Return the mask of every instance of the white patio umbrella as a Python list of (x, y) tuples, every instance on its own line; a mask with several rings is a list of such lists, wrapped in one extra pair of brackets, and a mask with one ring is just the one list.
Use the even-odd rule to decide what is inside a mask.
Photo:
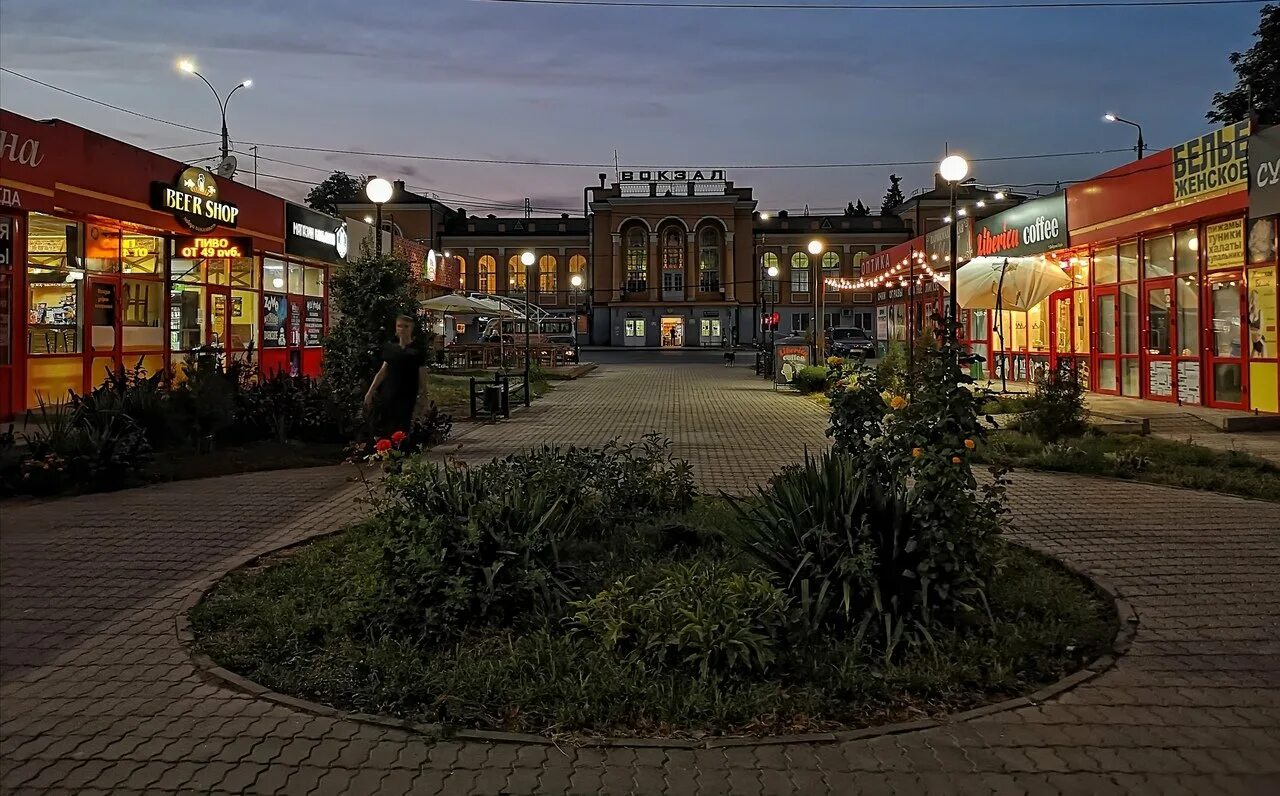
[(485, 315), (499, 317), (510, 317), (517, 314), (495, 303), (458, 294), (447, 294), (424, 300), (419, 304), (422, 308), (430, 311), (454, 315)]
[[(961, 308), (1016, 311), (1026, 311), (1038, 304), (1055, 291), (1071, 284), (1071, 277), (1057, 264), (1042, 257), (976, 257), (957, 270), (957, 302)], [(948, 289), (950, 280), (944, 278), (939, 282), (944, 289)]]

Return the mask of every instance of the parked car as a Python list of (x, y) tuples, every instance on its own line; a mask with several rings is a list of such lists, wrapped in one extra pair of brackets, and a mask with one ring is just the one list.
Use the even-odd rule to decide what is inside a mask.
[(853, 327), (838, 327), (830, 330), (828, 337), (828, 352), (832, 355), (845, 357), (858, 356), (867, 359), (874, 358), (876, 354), (875, 342), (867, 331), (861, 328)]
[(580, 362), (579, 352), (579, 348), (576, 335), (572, 334), (553, 334), (546, 337), (547, 342), (555, 344), (564, 345), (568, 346), (569, 350), (567, 356), (568, 360), (574, 363)]

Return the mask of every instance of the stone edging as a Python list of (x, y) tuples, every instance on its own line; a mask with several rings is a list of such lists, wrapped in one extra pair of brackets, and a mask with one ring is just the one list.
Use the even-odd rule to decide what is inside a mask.
[[(1117, 658), (1128, 651), (1136, 635), (1139, 620), (1133, 608), (1108, 579), (1092, 575), (1065, 561), (1034, 551), (1090, 583), (1111, 598), (1119, 627), (1109, 649), (1079, 670), (1031, 694), (989, 704), (934, 719), (924, 719), (842, 731), (762, 737), (736, 736), (701, 740), (656, 738), (600, 737), (572, 737), (571, 744), (588, 747), (675, 748), (716, 748), (853, 741), (917, 731), (968, 721), (1045, 702), (1101, 674), (1114, 665)], [(188, 614), (207, 592), (230, 572), (255, 564), (263, 559), (347, 530), (343, 528), (292, 541), (261, 553), (241, 557), (220, 574), (200, 579), (180, 606), (175, 622), (177, 638), (202, 676), (213, 683), (294, 710), (417, 734), (430, 738), (495, 743), (500, 742), (556, 746), (567, 740), (526, 733), (457, 729), (440, 724), (409, 721), (387, 716), (345, 711), (338, 708), (276, 692), (224, 668), (205, 655), (194, 651), (194, 638)]]

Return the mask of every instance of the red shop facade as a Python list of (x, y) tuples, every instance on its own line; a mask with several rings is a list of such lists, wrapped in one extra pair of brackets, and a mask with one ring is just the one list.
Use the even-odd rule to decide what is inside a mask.
[(228, 357), (258, 359), (264, 369), (285, 368), (318, 376), (321, 343), (327, 316), (327, 262), (291, 254), (286, 247), (286, 203), (283, 199), (62, 121), (37, 121), (0, 109), (0, 418), (11, 418), (42, 403), (56, 403), (101, 383), (109, 369), (142, 367), (146, 372), (180, 372), (185, 356), (198, 348)]

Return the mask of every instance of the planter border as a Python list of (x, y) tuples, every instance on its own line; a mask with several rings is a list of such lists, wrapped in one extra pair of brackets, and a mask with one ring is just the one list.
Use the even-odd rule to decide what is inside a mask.
[(335, 530), (318, 533), (264, 551), (235, 558), (227, 569), (197, 581), (180, 605), (175, 621), (176, 636), (202, 678), (210, 682), (286, 708), (319, 716), (344, 719), (367, 725), (407, 732), (432, 739), (553, 746), (569, 743), (583, 747), (608, 747), (696, 749), (845, 742), (913, 732), (966, 722), (1047, 701), (1102, 674), (1131, 648), (1140, 621), (1131, 604), (1106, 577), (1085, 572), (1078, 566), (1016, 542), (1010, 542), (1077, 576), (1111, 599), (1117, 627), (1111, 645), (1084, 667), (1035, 692), (943, 716), (840, 731), (774, 736), (727, 736), (704, 739), (648, 738), (617, 736), (548, 736), (526, 733), (452, 728), (446, 725), (410, 721), (387, 716), (348, 711), (324, 704), (276, 692), (223, 667), (196, 649), (188, 613), (219, 582), (229, 574), (285, 552), (349, 530), (348, 526)]

